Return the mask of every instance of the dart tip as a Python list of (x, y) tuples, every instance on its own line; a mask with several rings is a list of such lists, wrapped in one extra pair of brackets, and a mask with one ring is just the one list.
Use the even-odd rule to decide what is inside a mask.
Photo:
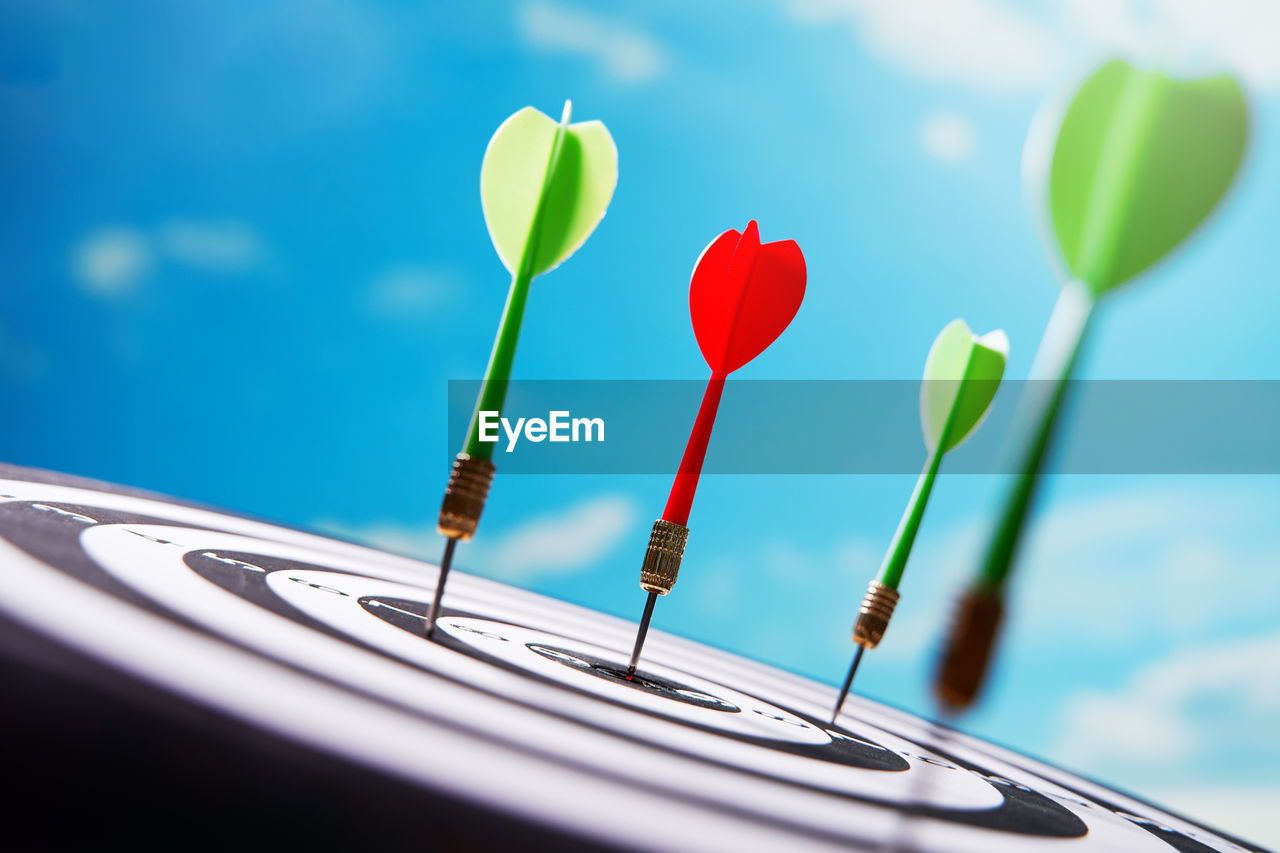
[(654, 591), (650, 591), (647, 598), (643, 614), (639, 626), (633, 651), (627, 668), (627, 679), (630, 680), (634, 677), (652, 616), (658, 593)]
[(433, 638), (445, 586), (452, 562), (455, 549), (458, 541), (457, 537), (447, 537), (445, 548), (441, 559), (440, 568), (432, 601), (426, 620), (426, 637), (429, 639)]
[(857, 670), (866, 647), (860, 644), (856, 648), (855, 653), (831, 716), (831, 723), (834, 724), (842, 711), (843, 705), (848, 696)]

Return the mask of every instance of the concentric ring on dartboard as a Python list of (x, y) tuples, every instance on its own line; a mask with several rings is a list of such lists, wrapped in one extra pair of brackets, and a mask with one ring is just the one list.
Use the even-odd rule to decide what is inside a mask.
[[(507, 665), (497, 668), (475, 654), (462, 655), (448, 645), (429, 641), (370, 612), (361, 601), (414, 601), (424, 613), (431, 590), (350, 572), (348, 564), (326, 569), (314, 568), (323, 553), (227, 534), (148, 525), (116, 525), (86, 530), (83, 545), (108, 571), (175, 610), (212, 628), (316, 671), (410, 707), (431, 708), (430, 698), (416, 694), (414, 681), (364, 661), (369, 649), (538, 709), (757, 774), (882, 803), (922, 804), (948, 810), (987, 811), (1003, 804), (1002, 792), (936, 754), (873, 727), (849, 733), (809, 721), (792, 711), (651, 660), (648, 669), (754, 710), (744, 714), (726, 714), (665, 701), (571, 671), (524, 649), (515, 663), (498, 652), (507, 646), (535, 642), (579, 649), (604, 658), (619, 652), (574, 638), (498, 620), (483, 620), (481, 634), (453, 628), (457, 616), (445, 615), (441, 630), (465, 648)], [(230, 576), (220, 584), (188, 568), (183, 558), (210, 559)], [(363, 650), (329, 637), (317, 638), (309, 623), (319, 623), (361, 642)], [(273, 570), (262, 552), (268, 547), (297, 568)], [(464, 594), (453, 606), (470, 610), (502, 610), (491, 603), (471, 601)], [(230, 554), (260, 570), (250, 572), (205, 556)], [(259, 586), (279, 597), (279, 613), (267, 612)], [(487, 646), (475, 643), (501, 631), (514, 633)], [(310, 618), (307, 625), (279, 616), (296, 612)], [(618, 703), (644, 713), (617, 715)]]
[[(773, 831), (882, 844), (906, 814), (940, 819), (910, 821), (910, 844), (921, 850), (1030, 850), (1037, 836), (1064, 838), (1084, 833), (1090, 849), (1139, 849), (1157, 838), (1178, 849), (1246, 849), (1172, 815), (1113, 792), (1105, 806), (1080, 792), (1098, 787), (1047, 767), (1061, 785), (1031, 771), (1031, 760), (1006, 758), (959, 734), (945, 735), (942, 748), (929, 751), (883, 727), (904, 728), (929, 741), (938, 737), (921, 721), (858, 699), (849, 726), (861, 738), (907, 760), (909, 772), (872, 771), (786, 752), (827, 747), (774, 739), (768, 748), (750, 738), (644, 711), (616, 697), (591, 696), (524, 669), (524, 662), (504, 666), (447, 635), (447, 643), (435, 644), (370, 612), (359, 601), (426, 602), (434, 567), (271, 525), (146, 498), (102, 493), (80, 487), (10, 481), (1, 483), (0, 536), (83, 582), (187, 626), (198, 624), (233, 643), (365, 696), (379, 696), (392, 707), (420, 708), (424, 722), (444, 712), (496, 745), (509, 741), (511, 750), (479, 775), (455, 763), (435, 769), (414, 761), (403, 770), (462, 785), (489, 801), (500, 773), (534, 760), (563, 786), (584, 772), (597, 780), (583, 802), (605, 803), (618, 782), (631, 778), (631, 800), (665, 796), (667, 813), (713, 808), (723, 832), (740, 825), (754, 844)], [(541, 645), (577, 654), (585, 631), (601, 641), (606, 663), (628, 648), (634, 625), (461, 574), (450, 588), (448, 623), (495, 636), (499, 625), (554, 637)], [(747, 697), (770, 695), (774, 705), (834, 740), (848, 736), (793, 709), (827, 703), (831, 689), (658, 633), (650, 647), (659, 666), (676, 662), (682, 685), (694, 669), (748, 687)], [(104, 618), (89, 631), (68, 613), (39, 605), (41, 591), (62, 590), (69, 603), (83, 597), (65, 584), (50, 583), (12, 548), (0, 542), (0, 555), (36, 596), (8, 596), (29, 602), (31, 617), (95, 647), (143, 648), (156, 620), (139, 610), (126, 643), (113, 619)], [(876, 779), (875, 795), (848, 790), (846, 803), (818, 792), (832, 788), (777, 771), (789, 761), (809, 778), (824, 765), (844, 781)], [(563, 798), (532, 791), (502, 803), (519, 811), (538, 801), (543, 815), (583, 825), (584, 813), (559, 811)], [(894, 806), (892, 780), (910, 779), (894, 810), (870, 809), (859, 802)], [(593, 736), (591, 728), (627, 734), (634, 746)], [(319, 718), (293, 726), (281, 720), (282, 731), (315, 730)], [(736, 743), (743, 766), (715, 753)], [(476, 741), (468, 754), (478, 761), (493, 751)], [(572, 674), (574, 667), (542, 657), (546, 664)], [(426, 648), (434, 657), (427, 663), (410, 660)], [(184, 673), (188, 694), (204, 689)], [(595, 822), (593, 831), (614, 837), (611, 827)], [(360, 637), (381, 623), (375, 643)], [(290, 696), (282, 675), (277, 703)], [(663, 764), (653, 764), (654, 750), (668, 752)], [(221, 654), (201, 663), (216, 672)], [(120, 610), (102, 597), (103, 615)], [(556, 756), (567, 776), (545, 763)], [(715, 765), (746, 771), (734, 778)], [(1, 606), (13, 588), (0, 587)], [(1170, 828), (1157, 833), (1142, 820)], [(257, 671), (244, 659), (245, 678)], [(977, 793), (984, 803), (962, 802)], [(353, 677), (353, 665), (370, 677)], [(558, 715), (568, 727), (542, 714)]]

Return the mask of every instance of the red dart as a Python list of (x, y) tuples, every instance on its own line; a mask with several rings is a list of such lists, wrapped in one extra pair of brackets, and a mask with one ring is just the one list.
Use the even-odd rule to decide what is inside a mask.
[(712, 372), (662, 518), (681, 525), (686, 525), (727, 375), (757, 357), (784, 331), (798, 311), (805, 293), (806, 269), (802, 251), (793, 240), (760, 244), (757, 221), (751, 220), (743, 233), (729, 229), (705, 247), (692, 274), (690, 290), (690, 315), (699, 347)]
[(806, 268), (801, 248), (792, 240), (761, 244), (757, 224), (753, 219), (742, 233), (729, 229), (705, 247), (693, 271), (690, 289), (690, 314), (699, 347), (712, 373), (661, 519), (655, 522), (642, 568), (641, 585), (649, 593), (627, 675), (634, 674), (657, 596), (667, 594), (674, 585), (689, 532), (686, 527), (725, 382), (727, 376), (759, 355), (786, 329), (800, 307), (805, 292)]

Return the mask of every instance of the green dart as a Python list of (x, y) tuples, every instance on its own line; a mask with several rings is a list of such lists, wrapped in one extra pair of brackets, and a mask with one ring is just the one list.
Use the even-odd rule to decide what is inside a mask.
[(1066, 389), (1090, 322), (1104, 296), (1157, 263), (1184, 242), (1218, 205), (1238, 172), (1248, 139), (1249, 109), (1239, 83), (1229, 74), (1184, 80), (1114, 59), (1100, 67), (1080, 86), (1063, 111), (1049, 110), (1036, 121), (1028, 140), (1023, 176), (1041, 187), (1048, 221), (1066, 280), (1030, 373), (1034, 381), (1014, 420), (1020, 444), (1015, 478), (981, 569), (962, 600), (935, 681), (935, 695), (951, 711), (970, 706), (979, 693), (1001, 621), (1004, 593)]
[(486, 224), (497, 254), (513, 277), (488, 366), (463, 449), (455, 458), (438, 519), (438, 530), (447, 539), (427, 624), (427, 635), (432, 635), (456, 544), (474, 536), (494, 475), (493, 443), (479, 441), (479, 413), (502, 411), (531, 280), (566, 261), (587, 239), (605, 215), (617, 182), (617, 149), (607, 129), (599, 120), (570, 124), (571, 104), (567, 100), (559, 123), (531, 106), (514, 113), (498, 128), (487, 147), (481, 169), (480, 192)]
[(961, 318), (949, 323), (934, 341), (926, 360), (920, 395), (921, 422), (928, 457), (881, 566), (879, 577), (870, 583), (853, 628), (853, 640), (857, 647), (831, 718), (834, 724), (846, 699), (864, 651), (876, 647), (884, 635), (899, 598), (899, 587), (943, 457), (967, 439), (983, 421), (1001, 382), (1008, 355), (1008, 338), (1000, 329), (977, 337)]

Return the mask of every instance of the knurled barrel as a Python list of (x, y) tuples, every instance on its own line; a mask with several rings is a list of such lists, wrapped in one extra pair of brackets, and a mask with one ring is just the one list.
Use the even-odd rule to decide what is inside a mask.
[(1002, 600), (999, 595), (979, 590), (970, 590), (961, 600), (934, 684), (935, 696), (944, 707), (952, 711), (964, 710), (975, 701), (981, 689), (996, 640), (1003, 610)]
[(642, 566), (640, 585), (644, 590), (664, 595), (670, 592), (676, 580), (689, 534), (689, 529), (683, 525), (660, 519), (654, 523)]
[(495, 472), (495, 466), (491, 461), (460, 453), (455, 458), (442, 503), (437, 526), (441, 534), (455, 539), (468, 540), (473, 536), (477, 528)]
[(872, 581), (862, 602), (853, 629), (853, 641), (866, 649), (874, 649), (880, 642), (886, 630), (900, 596), (898, 591), (877, 581)]

